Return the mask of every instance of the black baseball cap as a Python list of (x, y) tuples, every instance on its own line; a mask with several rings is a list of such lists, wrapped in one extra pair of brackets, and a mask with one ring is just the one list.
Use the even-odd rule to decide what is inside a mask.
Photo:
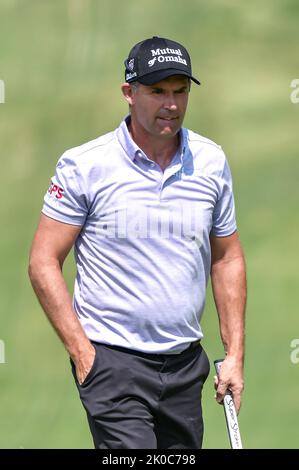
[(200, 82), (192, 76), (191, 60), (189, 54), (184, 46), (174, 41), (164, 38), (155, 36), (149, 39), (146, 39), (136, 44), (131, 50), (125, 62), (125, 80), (129, 83), (137, 81), (144, 85), (152, 85), (173, 75), (183, 75), (188, 77), (194, 82), (200, 86)]

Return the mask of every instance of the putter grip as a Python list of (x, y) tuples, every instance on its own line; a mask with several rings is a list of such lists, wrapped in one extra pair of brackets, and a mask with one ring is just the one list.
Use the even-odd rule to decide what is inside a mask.
[[(233, 401), (233, 397), (231, 391), (227, 390), (226, 394), (225, 392), (223, 403), (226, 421), (227, 428), (229, 436), (231, 447), (233, 449), (243, 449), (242, 444), (239, 427), (235, 406)], [(218, 376), (220, 371), (223, 360), (215, 360), (214, 363), (217, 374)]]

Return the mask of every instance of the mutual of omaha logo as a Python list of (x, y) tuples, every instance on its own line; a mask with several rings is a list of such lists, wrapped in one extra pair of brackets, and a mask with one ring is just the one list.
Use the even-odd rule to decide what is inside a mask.
[(149, 68), (150, 67), (152, 67), (156, 61), (157, 59), (155, 56), (154, 58), (148, 61)]
[(162, 49), (158, 48), (158, 49), (154, 50), (156, 49), (151, 50), (152, 56), (153, 58), (150, 60), (148, 62), (149, 67), (152, 67), (156, 61), (156, 59), (159, 63), (170, 62), (174, 62), (182, 64), (187, 66), (188, 65), (186, 60), (182, 57), (182, 53), (180, 49), (174, 49), (168, 48)]

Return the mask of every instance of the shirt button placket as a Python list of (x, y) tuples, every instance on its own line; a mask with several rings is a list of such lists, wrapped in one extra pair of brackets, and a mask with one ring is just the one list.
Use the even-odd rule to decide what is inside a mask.
[(163, 177), (159, 182), (159, 187), (158, 185), (159, 193), (159, 199), (161, 200), (163, 188)]

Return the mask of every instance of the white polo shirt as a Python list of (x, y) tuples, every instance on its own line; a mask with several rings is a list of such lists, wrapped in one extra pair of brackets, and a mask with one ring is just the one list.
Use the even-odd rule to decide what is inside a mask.
[(88, 337), (95, 341), (150, 353), (179, 353), (188, 347), (191, 342), (203, 338), (200, 322), (204, 307), (211, 260), (209, 235), (228, 236), (236, 230), (234, 203), (230, 170), (224, 154), (220, 147), (213, 142), (185, 128), (180, 130), (180, 148), (163, 174), (160, 166), (148, 158), (132, 139), (127, 128), (128, 116), (116, 130), (64, 153), (58, 162), (55, 175), (44, 200), (43, 213), (59, 222), (83, 226), (75, 245), (77, 269), (74, 292), (74, 308)]

